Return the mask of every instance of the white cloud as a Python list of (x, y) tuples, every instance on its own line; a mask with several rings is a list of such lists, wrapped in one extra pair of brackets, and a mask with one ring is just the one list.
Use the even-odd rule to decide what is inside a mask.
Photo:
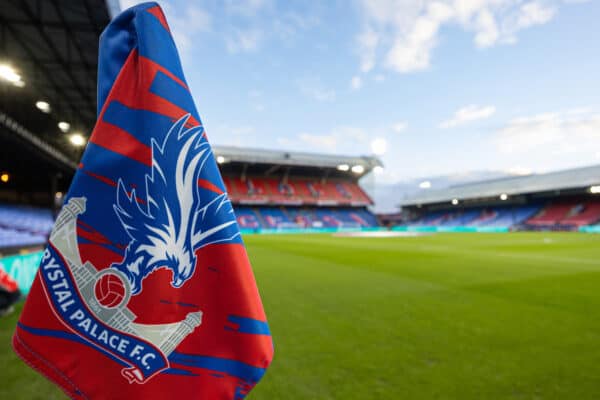
[[(292, 39), (300, 36), (306, 31), (318, 25), (321, 21), (317, 12), (312, 7), (306, 12), (299, 12), (289, 11), (287, 7), (276, 4), (273, 0), (225, 0), (221, 2), (202, 2), (198, 1), (178, 2), (174, 0), (157, 0), (164, 11), (173, 36), (182, 57), (190, 59), (191, 51), (200, 44), (216, 38), (223, 41), (228, 52), (234, 54), (258, 51), (262, 45), (270, 40), (277, 40), (286, 44), (290, 44)], [(146, 0), (118, 0), (123, 10)], [(198, 34), (204, 32), (212, 32), (211, 39), (206, 39)]]
[(353, 76), (351, 80), (350, 85), (353, 90), (357, 90), (361, 88), (363, 83), (361, 77), (359, 76)]
[(449, 20), (453, 14), (453, 10), (446, 4), (439, 2), (431, 2), (422, 15), (416, 19), (411, 30), (404, 34), (396, 35), (391, 48), (388, 52), (385, 61), (387, 66), (399, 72), (408, 72), (421, 70), (427, 68), (430, 63), (430, 56), (433, 49), (437, 44), (437, 40), (438, 32), (442, 24)]
[(281, 10), (272, 20), (273, 28), (273, 32), (286, 44), (291, 44), (293, 40), (297, 38), (302, 31), (305, 31), (313, 28), (321, 23), (320, 18), (315, 15), (306, 15), (295, 12), (289, 12)]
[(298, 81), (298, 85), (301, 93), (316, 100), (320, 102), (330, 102), (336, 100), (336, 94), (335, 90), (326, 88), (324, 87), (319, 79), (311, 79), (307, 80), (302, 80)]
[(585, 111), (579, 110), (568, 110), (560, 112), (552, 112), (517, 118), (510, 121), (502, 128), (495, 133), (494, 143), (499, 151), (504, 154), (525, 154), (533, 152), (550, 156), (559, 154), (576, 153), (586, 154), (600, 147), (600, 111)]
[(548, 7), (536, 1), (524, 4), (520, 8), (521, 12), (517, 17), (516, 27), (519, 29), (527, 28), (534, 25), (544, 24), (551, 20), (556, 13), (556, 9), (552, 7)]
[(506, 172), (512, 175), (529, 175), (533, 173), (533, 170), (530, 168), (517, 165), (518, 166), (511, 167), (506, 170)]
[(360, 67), (361, 71), (366, 73), (373, 69), (375, 65), (376, 49), (379, 42), (379, 36), (372, 28), (367, 28), (358, 36), (357, 40), (359, 48), (359, 53), (361, 60)]
[(309, 145), (314, 151), (324, 151), (322, 150), (334, 151), (338, 144), (338, 137), (332, 134), (326, 135), (317, 135), (306, 133), (302, 133), (298, 136), (300, 141), (305, 143)]
[(407, 127), (408, 125), (407, 123), (403, 121), (399, 121), (392, 125), (392, 130), (393, 130), (397, 133), (403, 132)]
[(263, 36), (262, 30), (256, 29), (247, 29), (243, 30), (239, 29), (233, 29), (225, 39), (227, 51), (232, 54), (243, 52), (249, 52), (256, 51)]
[(248, 124), (233, 125), (228, 123), (215, 124), (213, 128), (208, 131), (209, 138), (213, 144), (226, 145), (241, 147), (249, 147), (256, 146), (256, 137), (255, 139), (256, 128)]
[(368, 134), (360, 128), (352, 126), (338, 126), (325, 133), (302, 132), (294, 137), (281, 137), (277, 139), (277, 144), (288, 149), (296, 151), (323, 152), (326, 153), (349, 154), (366, 153), (369, 151), (370, 139)]
[(258, 12), (265, 8), (270, 3), (266, 0), (226, 0), (224, 3), (225, 9), (229, 14), (242, 16), (245, 17), (251, 17), (255, 16)]
[(448, 120), (442, 122), (439, 126), (441, 128), (450, 128), (467, 123), (472, 121), (489, 118), (494, 114), (496, 110), (494, 106), (488, 106), (468, 105), (458, 110), (454, 113), (453, 117)]
[(457, 27), (473, 34), (473, 41), (477, 47), (483, 48), (501, 44), (516, 43), (518, 31), (549, 22), (557, 12), (559, 0), (423, 0), (419, 1), (405, 0), (361, 0), (362, 12), (364, 16), (364, 29), (356, 36), (357, 50), (359, 54), (361, 71), (368, 72), (380, 64), (401, 73), (407, 73), (426, 69), (430, 66), (433, 51), (438, 44), (441, 29), (447, 27)]

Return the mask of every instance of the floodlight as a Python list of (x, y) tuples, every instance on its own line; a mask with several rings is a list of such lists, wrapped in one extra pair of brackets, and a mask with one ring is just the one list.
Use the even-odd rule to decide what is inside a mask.
[(23, 87), (25, 83), (21, 80), (21, 76), (10, 66), (5, 64), (0, 64), (0, 78), (13, 84), (19, 87)]
[(500, 196), (500, 200), (502, 201), (506, 201), (508, 199), (508, 195), (506, 193), (502, 193)]
[(81, 147), (82, 146), (86, 143), (86, 139), (79, 133), (73, 133), (69, 138), (69, 142), (70, 140), (71, 144), (77, 147)]
[(364, 167), (361, 165), (356, 165), (351, 168), (351, 169), (353, 173), (358, 174), (362, 174), (364, 171)]
[(451, 203), (454, 205), (458, 205), (459, 201), (459, 200), (455, 198), (456, 199), (452, 199)]
[(41, 111), (45, 113), (50, 113), (51, 109), (50, 105), (48, 102), (44, 101), (37, 101), (35, 104), (37, 108)]
[(60, 121), (58, 124), (58, 128), (63, 132), (67, 132), (70, 128), (70, 124), (69, 123), (64, 121)]
[(4, 182), (2, 183), (7, 183), (9, 181), (10, 177), (11, 176), (7, 173), (2, 173), (0, 176), (0, 181)]
[(225, 157), (221, 156), (218, 156), (217, 159), (217, 163), (222, 164), (226, 162), (226, 161)]
[(347, 164), (341, 164), (337, 166), (337, 169), (340, 171), (348, 171), (350, 168), (351, 167)]
[(595, 194), (599, 194), (600, 192), (600, 185), (594, 185), (589, 188), (590, 193)]

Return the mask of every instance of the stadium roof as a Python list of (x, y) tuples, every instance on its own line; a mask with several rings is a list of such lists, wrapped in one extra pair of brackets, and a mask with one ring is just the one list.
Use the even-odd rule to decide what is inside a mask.
[(454, 199), (463, 200), (490, 198), (497, 198), (504, 193), (509, 196), (574, 189), (586, 189), (594, 185), (600, 184), (600, 165), (566, 170), (543, 174), (535, 174), (524, 176), (504, 178), (487, 181), (464, 184), (442, 189), (433, 189), (423, 190), (408, 196), (401, 200), (400, 206), (408, 206), (450, 202)]
[(383, 166), (382, 162), (376, 157), (372, 156), (358, 156), (356, 157), (313, 153), (281, 151), (260, 149), (253, 149), (229, 146), (214, 146), (213, 149), (215, 155), (220, 163), (233, 162), (251, 164), (267, 164), (318, 168), (352, 172), (357, 175), (363, 175), (369, 172), (374, 168)]
[(0, 82), (0, 129), (9, 140), (16, 139), (37, 150), (34, 154), (40, 153), (65, 170), (72, 170), (81, 150), (72, 146), (67, 135), (57, 124), (62, 121), (69, 124), (68, 132), (79, 132), (85, 136), (91, 132), (96, 118), (96, 91), (98, 44), (100, 34), (110, 19), (109, 8), (104, 0), (51, 0), (45, 1), (20, 0), (16, 1), (3, 1), (0, 10)]

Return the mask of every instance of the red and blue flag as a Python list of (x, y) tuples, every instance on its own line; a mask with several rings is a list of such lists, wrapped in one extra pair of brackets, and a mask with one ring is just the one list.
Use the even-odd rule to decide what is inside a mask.
[(262, 377), (274, 354), (270, 332), (250, 265), (229, 200), (203, 126), (192, 99), (166, 19), (157, 3), (144, 3), (125, 11), (112, 21), (101, 36), (98, 81), (98, 119), (50, 237), (49, 243), (14, 335), (13, 346), (22, 359), (58, 385), (73, 399), (227, 399), (242, 399)]

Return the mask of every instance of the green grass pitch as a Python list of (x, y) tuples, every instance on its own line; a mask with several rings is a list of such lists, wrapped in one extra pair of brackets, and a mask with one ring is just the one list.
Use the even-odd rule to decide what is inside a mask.
[[(567, 234), (513, 233), (509, 234), (442, 234), (419, 237), (381, 238), (344, 238), (320, 235), (249, 236), (245, 238), (269, 320), (276, 348), (274, 362), (263, 379), (248, 398), (273, 400), (320, 399), (600, 399), (600, 235)], [(0, 399), (64, 399), (62, 394), (18, 360), (9, 347), (17, 315), (0, 320)]]

